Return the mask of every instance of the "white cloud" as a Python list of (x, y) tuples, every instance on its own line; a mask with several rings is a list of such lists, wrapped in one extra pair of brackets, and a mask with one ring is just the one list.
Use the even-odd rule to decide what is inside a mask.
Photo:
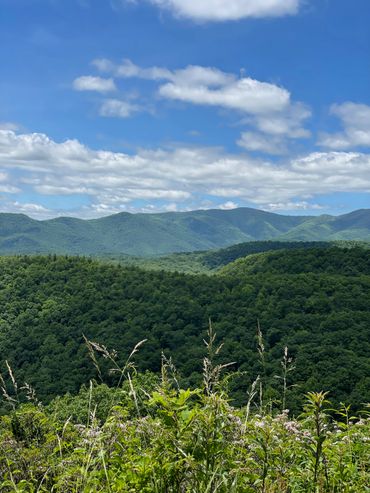
[(311, 110), (301, 103), (291, 103), (284, 111), (259, 115), (245, 119), (243, 123), (254, 125), (258, 131), (247, 131), (242, 133), (240, 138), (237, 143), (240, 146), (251, 151), (263, 152), (275, 155), (280, 155), (288, 152), (288, 139), (298, 139), (310, 137), (311, 133), (303, 125), (306, 119), (311, 116)]
[(320, 210), (324, 209), (323, 205), (310, 203), (306, 201), (302, 201), (298, 202), (280, 202), (267, 204), (263, 209), (274, 212), (279, 211), (295, 211), (299, 210), (301, 211)]
[(320, 145), (334, 149), (347, 149), (355, 147), (370, 147), (370, 106), (351, 102), (347, 102), (345, 103), (332, 105), (330, 112), (333, 115), (339, 118), (343, 127), (343, 131), (338, 133), (330, 134), (326, 133), (321, 135), (319, 142)]
[(11, 179), (8, 173), (4, 172), (5, 171), (0, 171), (0, 193), (15, 194), (20, 192), (22, 190), (19, 188), (14, 186), (10, 183)]
[(11, 122), (0, 122), (0, 130), (7, 130), (18, 131), (19, 129), (19, 125), (16, 124)]
[(173, 71), (159, 67), (141, 68), (126, 58), (121, 65), (115, 65), (107, 60), (96, 60), (92, 62), (99, 68), (108, 71), (117, 77), (130, 78), (139, 78), (162, 82), (159, 88), (160, 96), (169, 99), (182, 101), (200, 105), (218, 106), (251, 114), (263, 115), (269, 112), (278, 112), (289, 108), (290, 102), (290, 95), (287, 90), (271, 83), (262, 82), (246, 77), (240, 78), (212, 67), (192, 66)]
[[(203, 106), (211, 106), (233, 111), (243, 115), (242, 123), (256, 128), (261, 133), (273, 135), (275, 143), (280, 139), (289, 139), (306, 138), (310, 136), (310, 132), (303, 127), (304, 123), (311, 115), (310, 109), (302, 103), (291, 101), (291, 96), (288, 90), (275, 84), (256, 80), (247, 76), (238, 77), (233, 74), (224, 72), (216, 68), (190, 65), (182, 69), (172, 70), (155, 66), (147, 68), (142, 68), (126, 58), (119, 66), (106, 59), (99, 59), (92, 62), (99, 70), (110, 73), (116, 77), (129, 78), (138, 78), (155, 81), (158, 85), (158, 94), (161, 98)], [(285, 147), (286, 142), (281, 142), (280, 148)]]
[(113, 78), (106, 79), (101, 77), (95, 76), (80, 76), (73, 81), (73, 88), (78, 91), (93, 91), (103, 93), (115, 91), (116, 87)]
[(286, 109), (285, 111), (278, 114), (260, 115), (255, 118), (255, 126), (262, 132), (278, 137), (284, 136), (290, 138), (306, 138), (310, 136), (310, 132), (306, 129), (303, 126), (304, 121), (308, 119), (311, 115), (311, 110), (305, 105), (301, 103), (291, 103)]
[(269, 136), (254, 132), (243, 132), (240, 138), (237, 143), (241, 147), (242, 147), (250, 151), (262, 152), (274, 155), (278, 155), (283, 154), (287, 151), (286, 147), (280, 136), (276, 137)]
[(137, 78), (156, 81), (172, 81), (176, 83), (183, 83), (186, 85), (193, 84), (205, 84), (209, 86), (226, 84), (235, 80), (234, 74), (227, 74), (216, 68), (190, 65), (185, 68), (172, 71), (166, 68), (156, 66), (144, 68), (135, 64), (129, 59), (125, 59), (118, 65), (107, 59), (95, 59), (92, 63), (99, 71), (111, 73), (116, 77), (127, 78)]
[[(157, 201), (164, 205), (179, 203), (182, 209), (189, 206), (196, 207), (203, 195), (224, 199), (225, 205), (237, 199), (264, 208), (277, 204), (309, 203), (313, 197), (338, 192), (370, 193), (370, 155), (365, 153), (333, 152), (312, 153), (306, 156), (287, 161), (279, 165), (246, 155), (226, 154), (221, 149), (186, 147), (140, 151), (132, 155), (122, 153), (90, 149), (74, 139), (58, 143), (42, 134), (17, 134), (11, 131), (0, 131), (0, 166), (4, 171), (0, 176), (1, 185), (22, 188), (25, 181), (36, 192), (46, 195), (81, 194), (88, 196), (94, 207), (102, 209), (102, 203), (108, 210), (128, 210), (137, 198), (155, 205)], [(90, 208), (91, 214), (99, 214), (95, 211)], [(89, 214), (81, 209), (80, 214)]]
[(17, 209), (19, 213), (36, 214), (50, 214), (51, 210), (46, 208), (43, 206), (39, 204), (31, 203), (21, 203), (16, 201), (12, 203), (13, 207)]
[(107, 59), (95, 59), (92, 63), (99, 71), (112, 73), (115, 77), (128, 78), (138, 78), (150, 80), (162, 80), (171, 79), (173, 75), (171, 71), (165, 68), (157, 67), (143, 68), (138, 66), (128, 59), (124, 59), (120, 65), (117, 65)]
[(176, 16), (188, 18), (197, 21), (215, 21), (213, 22), (236, 20), (252, 17), (252, 18), (277, 17), (297, 14), (300, 6), (300, 0), (146, 0), (163, 9), (169, 10)]
[(17, 193), (21, 192), (21, 189), (17, 187), (15, 187), (9, 184), (8, 185), (4, 185), (0, 184), (0, 192), (3, 193), (17, 194)]
[(210, 81), (206, 83), (206, 76), (211, 74), (204, 74), (204, 81), (200, 81), (188, 74), (184, 69), (186, 77), (183, 78), (179, 77), (175, 80), (162, 85), (159, 89), (159, 94), (164, 98), (187, 102), (200, 105), (217, 106), (251, 114), (262, 114), (270, 112), (281, 111), (288, 107), (290, 98), (289, 92), (273, 84), (258, 81), (251, 78), (233, 79), (216, 84), (210, 77)]
[(210, 87), (226, 86), (236, 80), (235, 76), (224, 72), (214, 67), (206, 67), (194, 65), (190, 65), (183, 69), (179, 69), (171, 73), (167, 79), (172, 81), (175, 85), (193, 86), (204, 85)]
[(2, 196), (0, 198), (0, 209), (2, 213), (12, 213), (25, 214), (31, 217), (34, 217), (38, 219), (46, 219), (60, 215), (58, 212), (49, 209), (39, 204), (33, 203), (24, 203), (17, 201), (4, 201)]
[(139, 112), (141, 108), (139, 106), (127, 101), (115, 99), (108, 99), (103, 102), (100, 108), (99, 112), (101, 116), (108, 117), (129, 118), (135, 113)]
[(219, 208), (223, 210), (230, 210), (234, 209), (238, 207), (238, 204), (232, 201), (228, 201), (224, 203), (220, 205), (219, 204)]
[(170, 203), (166, 205), (164, 209), (167, 212), (177, 212), (178, 210), (178, 205), (175, 203)]

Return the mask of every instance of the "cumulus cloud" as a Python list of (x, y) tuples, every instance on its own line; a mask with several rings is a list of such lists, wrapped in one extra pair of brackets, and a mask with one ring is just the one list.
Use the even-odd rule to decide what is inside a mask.
[(111, 92), (117, 90), (113, 79), (111, 78), (106, 79), (101, 77), (87, 75), (89, 76), (81, 76), (77, 78), (73, 82), (73, 88), (78, 91), (93, 91), (103, 93)]
[[(201, 81), (192, 78), (190, 73), (190, 77), (178, 78), (177, 80), (166, 83), (159, 88), (159, 94), (164, 98), (187, 102), (200, 105), (217, 106), (248, 113), (255, 114), (261, 114), (273, 111), (281, 111), (289, 105), (289, 92), (273, 84), (258, 81), (251, 78), (246, 78), (231, 80), (221, 83)], [(187, 69), (193, 71), (193, 66)]]
[(330, 111), (332, 115), (333, 115), (339, 118), (343, 127), (343, 131), (338, 133), (328, 134), (322, 134), (319, 141), (320, 145), (334, 149), (347, 149), (355, 147), (370, 147), (370, 106), (351, 102), (347, 102), (342, 104), (333, 104)]
[[(127, 78), (139, 78), (153, 81), (158, 84), (158, 95), (164, 99), (176, 101), (202, 106), (211, 106), (233, 111), (242, 116), (242, 123), (255, 128), (260, 134), (273, 135), (273, 153), (280, 153), (282, 149), (286, 147), (285, 139), (308, 138), (311, 132), (304, 128), (305, 121), (312, 115), (310, 109), (302, 103), (292, 101), (290, 92), (286, 89), (275, 84), (257, 80), (245, 76), (239, 77), (234, 74), (224, 72), (216, 68), (190, 65), (182, 69), (174, 70), (156, 66), (145, 68), (138, 66), (128, 59), (123, 60), (122, 64), (116, 64), (106, 59), (97, 59), (92, 62), (100, 71), (109, 73), (116, 77)], [(259, 141), (269, 139), (261, 135)], [(125, 115), (129, 116), (130, 112), (123, 111)], [(245, 141), (242, 135), (241, 142)]]
[(223, 210), (230, 210), (234, 209), (238, 207), (238, 204), (232, 201), (228, 201), (224, 203), (220, 205), (219, 204), (219, 208)]
[[(146, 0), (162, 9), (170, 10), (176, 16), (188, 18), (199, 22), (211, 21), (215, 22), (226, 21), (231, 21), (246, 18), (278, 17), (297, 14), (300, 6), (300, 0), (201, 0)], [(131, 3), (134, 0), (125, 0)]]
[(129, 210), (136, 199), (148, 204), (183, 204), (179, 208), (197, 207), (200, 197), (207, 195), (229, 206), (233, 203), (247, 202), (263, 208), (273, 207), (277, 204), (297, 204), (308, 208), (312, 198), (336, 192), (361, 192), (370, 193), (370, 155), (356, 152), (330, 152), (312, 153), (302, 157), (290, 160), (278, 165), (267, 160), (257, 159), (247, 155), (227, 154), (220, 149), (212, 148), (183, 147), (140, 151), (133, 155), (103, 150), (92, 150), (74, 139), (58, 143), (43, 134), (17, 134), (12, 131), (0, 131), (0, 153), (1, 185), (22, 188), (24, 183), (35, 192), (43, 195), (62, 194), (68, 195), (83, 194), (89, 198), (95, 209), (90, 208), (91, 215), (104, 211)]
[(109, 71), (117, 77), (132, 78), (139, 78), (162, 82), (158, 91), (160, 96), (169, 99), (182, 101), (194, 104), (203, 105), (217, 106), (252, 114), (262, 115), (272, 111), (282, 111), (290, 106), (290, 95), (287, 90), (271, 83), (263, 82), (246, 77), (238, 78), (232, 74), (226, 73), (216, 68), (190, 65), (183, 69), (171, 71), (165, 68), (156, 67), (142, 68), (136, 65), (132, 61), (125, 59), (121, 65), (115, 65), (107, 60), (97, 60), (93, 62), (98, 68)]

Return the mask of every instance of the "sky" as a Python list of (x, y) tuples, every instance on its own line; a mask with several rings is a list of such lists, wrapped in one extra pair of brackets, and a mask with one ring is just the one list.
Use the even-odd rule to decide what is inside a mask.
[(0, 0), (0, 212), (24, 213), (37, 219), (64, 216), (91, 218), (122, 212), (166, 212), (214, 208), (229, 209), (246, 206), (284, 214), (341, 214), (370, 205), (370, 0), (152, 0)]

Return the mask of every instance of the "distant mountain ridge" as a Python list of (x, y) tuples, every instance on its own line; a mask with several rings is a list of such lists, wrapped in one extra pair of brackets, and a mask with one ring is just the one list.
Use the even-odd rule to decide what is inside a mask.
[(238, 208), (231, 210), (222, 210), (218, 209), (148, 214), (121, 213), (97, 219), (86, 220), (70, 217), (63, 217), (40, 221), (21, 214), (0, 213), (0, 254), (58, 253), (63, 254), (97, 255), (110, 254), (150, 255), (211, 249), (225, 247), (242, 242), (268, 240), (291, 241), (370, 240), (370, 209), (363, 209), (339, 216), (287, 216), (250, 208)]

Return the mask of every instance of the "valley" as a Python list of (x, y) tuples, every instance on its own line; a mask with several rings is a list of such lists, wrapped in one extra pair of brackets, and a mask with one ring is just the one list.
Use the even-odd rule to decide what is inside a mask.
[[(350, 402), (358, 408), (369, 393), (369, 338), (370, 254), (366, 247), (340, 248), (336, 246), (289, 245), (289, 249), (281, 249), (281, 244), (267, 243), (241, 245), (207, 254), (194, 254), (219, 264), (218, 270), (194, 274), (165, 271), (163, 265), (161, 270), (146, 270), (140, 267), (91, 259), (63, 256), (3, 257), (0, 262), (1, 272), (0, 304), (2, 316), (0, 330), (0, 352), (9, 362), (18, 378), (31, 384), (43, 402), (48, 402), (55, 396), (69, 392), (76, 393), (82, 384), (98, 377), (89, 361), (83, 336), (117, 351), (124, 359), (139, 340), (147, 340), (136, 356), (139, 371), (160, 371), (162, 351), (175, 362), (184, 385), (197, 385), (204, 355), (203, 341), (210, 319), (218, 337), (223, 344), (222, 362), (235, 361), (233, 368), (246, 374), (235, 385), (234, 393), (236, 401), (242, 405), (247, 387), (262, 371), (258, 358), (257, 323), (261, 326), (266, 353), (266, 376), (271, 396), (278, 395), (278, 383), (273, 376), (278, 373), (284, 347), (288, 347), (296, 366), (292, 381), (297, 386), (292, 390), (290, 407), (299, 410), (299, 396), (310, 390), (329, 390), (336, 402)], [(245, 254), (247, 248), (265, 252)], [(226, 260), (238, 256), (237, 251), (244, 256), (230, 262)], [(107, 374), (108, 383), (115, 383)]]

